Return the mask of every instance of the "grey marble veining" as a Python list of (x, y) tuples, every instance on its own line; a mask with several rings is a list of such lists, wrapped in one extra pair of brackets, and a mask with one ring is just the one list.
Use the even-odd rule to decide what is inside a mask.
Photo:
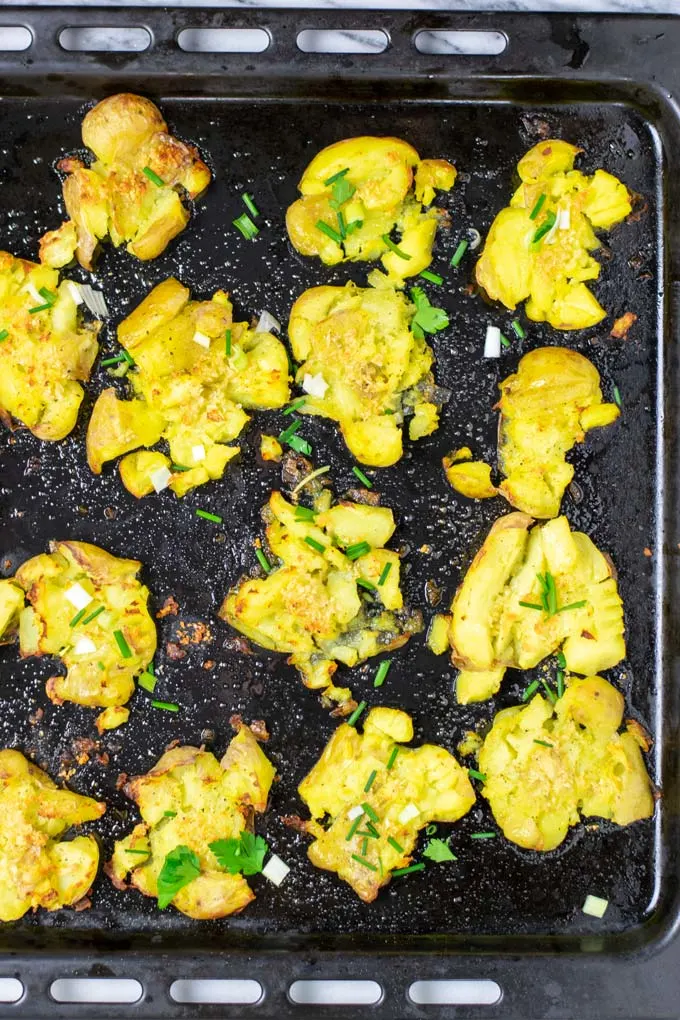
[[(634, 14), (657, 13), (680, 15), (680, 0), (170, 0), (97, 0), (97, 6), (128, 7), (162, 6), (220, 8), (248, 7), (275, 8), (295, 7), (308, 9), (319, 8), (343, 9), (348, 11), (361, 9), (382, 10), (498, 11), (527, 11), (589, 13), (613, 12)], [(80, 0), (41, 0), (44, 6), (72, 7), (87, 6)], [(0, 0), (0, 6), (7, 7), (31, 4), (31, 0)]]

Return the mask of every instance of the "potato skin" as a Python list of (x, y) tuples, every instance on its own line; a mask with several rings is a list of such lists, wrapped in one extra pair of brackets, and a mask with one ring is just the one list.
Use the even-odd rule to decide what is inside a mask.
[[(518, 163), (521, 182), (508, 207), (502, 209), (493, 222), (476, 269), (477, 281), (490, 297), (511, 309), (526, 299), (526, 315), (534, 321), (547, 321), (555, 328), (565, 330), (581, 329), (596, 325), (607, 314), (586, 285), (587, 281), (598, 278), (601, 266), (589, 253), (600, 246), (593, 229), (608, 229), (623, 220), (631, 211), (630, 195), (624, 185), (609, 173), (598, 169), (591, 177), (573, 169), (574, 158), (582, 150), (561, 140), (549, 139), (535, 145)], [(536, 232), (552, 222), (558, 218), (554, 229), (535, 240)], [(536, 213), (538, 200), (543, 204)]]
[[(194, 147), (180, 141), (168, 133), (167, 126), (158, 108), (148, 99), (127, 92), (105, 98), (86, 114), (82, 127), (83, 143), (94, 153), (95, 161), (90, 168), (74, 157), (66, 157), (59, 165), (67, 174), (63, 187), (64, 201), (69, 218), (58, 229), (47, 233), (40, 242), (40, 261), (55, 268), (68, 264), (75, 256), (84, 268), (91, 270), (99, 242), (108, 238), (116, 248), (125, 242), (127, 250), (141, 260), (156, 258), (188, 223), (189, 213), (183, 204), (181, 194), (193, 199), (206, 189), (211, 179), (210, 171)], [(155, 180), (144, 173), (145, 169), (155, 176)]]
[(67, 790), (58, 788), (48, 775), (15, 750), (0, 750), (0, 812), (3, 822), (0, 832), (0, 921), (16, 921), (30, 909), (34, 911), (41, 907), (51, 911), (75, 904), (86, 895), (96, 877), (99, 861), (99, 848), (94, 836), (77, 836), (69, 841), (60, 842), (60, 838), (69, 827), (100, 818), (106, 810), (105, 804)]
[[(412, 717), (400, 710), (376, 706), (365, 717), (362, 735), (354, 727), (343, 723), (336, 729), (318, 761), (297, 788), (313, 819), (305, 824), (305, 829), (314, 839), (308, 850), (308, 857), (316, 867), (335, 872), (350, 885), (364, 902), (372, 902), (390, 879), (391, 871), (409, 865), (420, 829), (433, 822), (454, 822), (467, 813), (475, 802), (475, 795), (467, 773), (444, 747), (428, 744), (415, 748), (400, 746), (413, 739)], [(377, 868), (373, 872), (352, 858), (353, 854), (361, 856), (363, 837), (357, 833), (347, 840), (352, 821), (347, 812), (366, 801), (380, 818), (380, 838), (371, 840), (366, 856)], [(412, 803), (419, 813), (406, 822), (400, 821), (400, 814)], [(366, 779), (375, 770), (376, 776), (368, 794), (364, 790)], [(401, 853), (387, 841), (390, 836), (404, 849)], [(386, 769), (396, 746), (399, 750), (391, 768)], [(330, 816), (330, 825), (319, 824), (326, 816)]]
[(628, 722), (623, 733), (618, 732), (623, 720), (624, 701), (620, 693), (599, 675), (570, 680), (566, 691), (554, 707), (538, 693), (529, 704), (499, 711), (479, 753), (479, 770), (487, 777), (482, 791), (506, 837), (524, 848), (545, 852), (556, 848), (564, 839), (570, 826), (577, 824), (581, 817), (600, 817), (624, 826), (654, 814), (653, 792), (641, 752), (639, 725)]
[[(126, 794), (138, 805), (142, 820), (128, 836), (116, 842), (113, 856), (106, 871), (118, 888), (125, 889), (129, 885), (148, 896), (157, 897), (157, 880), (167, 854), (178, 845), (187, 845), (199, 856), (201, 867), (200, 875), (177, 893), (171, 903), (186, 916), (201, 920), (224, 917), (244, 909), (255, 897), (243, 875), (232, 875), (220, 868), (209, 846), (212, 841), (238, 837), (244, 830), (252, 815), (265, 810), (275, 770), (260, 747), (252, 730), (235, 717), (233, 721), (239, 730), (220, 762), (209, 751), (189, 746), (180, 746), (165, 752), (149, 773), (132, 778), (125, 787)], [(147, 850), (150, 857), (128, 854), (128, 850)]]

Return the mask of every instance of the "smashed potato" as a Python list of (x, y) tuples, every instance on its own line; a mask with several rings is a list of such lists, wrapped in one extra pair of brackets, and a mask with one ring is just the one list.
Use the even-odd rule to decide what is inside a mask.
[[(467, 813), (475, 802), (475, 794), (466, 771), (445, 748), (429, 744), (414, 748), (399, 746), (413, 740), (412, 717), (400, 710), (377, 706), (365, 718), (362, 735), (354, 727), (344, 723), (335, 731), (319, 760), (297, 789), (313, 817), (303, 827), (314, 839), (308, 850), (308, 857), (316, 867), (336, 872), (366, 902), (374, 901), (381, 887), (389, 882), (393, 871), (409, 865), (419, 831), (431, 823), (454, 822)], [(367, 781), (372, 775), (373, 779), (367, 793)]]
[(498, 690), (506, 668), (530, 669), (561, 647), (569, 671), (588, 676), (614, 666), (625, 657), (623, 609), (612, 565), (585, 534), (571, 531), (567, 519), (562, 516), (532, 528), (533, 520), (525, 514), (513, 513), (496, 520), (453, 599), (450, 638), (453, 664), (461, 669), (456, 688), (460, 704), (487, 699)]
[(510, 202), (494, 219), (476, 269), (477, 282), (492, 299), (501, 301), (507, 308), (514, 309), (519, 302), (526, 300), (525, 311), (529, 319), (548, 322), (557, 329), (570, 330), (594, 326), (607, 314), (585, 283), (599, 277), (601, 266), (590, 253), (598, 248), (600, 243), (594, 231), (609, 229), (631, 213), (630, 196), (625, 186), (615, 177), (600, 168), (589, 176), (573, 169), (574, 159), (581, 150), (567, 142), (551, 139), (538, 143), (519, 161), (518, 170), (521, 182)]
[(87, 381), (98, 352), (97, 337), (102, 323), (97, 321), (85, 324), (81, 320), (76, 286), (67, 280), (60, 283), (57, 271), (0, 251), (0, 350), (2, 354), (2, 371), (0, 375), (0, 418), (10, 428), (14, 418), (29, 428), (38, 439), (55, 441), (62, 439), (74, 429), (83, 395), (82, 382)]
[(239, 729), (220, 762), (210, 752), (189, 746), (180, 746), (167, 751), (147, 774), (135, 777), (126, 784), (125, 792), (138, 806), (143, 820), (123, 839), (116, 842), (113, 856), (106, 869), (116, 888), (125, 889), (130, 885), (147, 896), (158, 897), (158, 878), (168, 854), (184, 846), (198, 856), (201, 872), (179, 890), (170, 902), (179, 910), (194, 919), (215, 919), (239, 912), (255, 898), (245, 878), (222, 870), (209, 846), (211, 842), (239, 837), (251, 821), (253, 812), (262, 813), (265, 809), (275, 770), (261, 749), (252, 730), (234, 719)]
[(69, 841), (59, 839), (69, 827), (100, 818), (106, 810), (105, 804), (67, 790), (58, 788), (48, 775), (15, 750), (1, 750), (0, 755), (0, 815), (2, 822), (0, 829), (0, 921), (7, 922), (19, 919), (30, 909), (35, 910), (42, 907), (50, 911), (76, 904), (86, 896), (96, 876), (99, 862), (99, 848), (94, 836), (78, 836)]
[[(305, 171), (299, 185), (301, 196), (286, 211), (286, 225), (292, 245), (303, 255), (318, 256), (327, 266), (347, 261), (373, 261), (380, 258), (387, 275), (377, 272), (382, 281), (402, 285), (404, 278), (417, 275), (430, 264), (439, 214), (437, 210), (428, 208), (434, 200), (436, 190), (449, 191), (455, 182), (456, 169), (445, 160), (421, 160), (413, 146), (396, 138), (367, 136), (343, 140), (327, 147), (316, 155)], [(389, 237), (395, 229), (399, 237), (394, 241)]]
[[(133, 393), (132, 400), (120, 400), (113, 389), (105, 389), (95, 403), (87, 432), (87, 456), (91, 470), (99, 475), (105, 462), (124, 454), (119, 470), (126, 489), (139, 498), (169, 486), (179, 497), (200, 484), (222, 477), (227, 463), (239, 453), (240, 447), (226, 445), (239, 435), (250, 418), (243, 408), (279, 409), (289, 399), (288, 362), (285, 347), (275, 336), (232, 321), (232, 305), (225, 291), (217, 291), (210, 301), (190, 301), (190, 291), (172, 277), (157, 285), (118, 327), (118, 338), (136, 365), (128, 374)], [(131, 452), (156, 445), (163, 438), (169, 443), (170, 457), (159, 451)]]
[(181, 196), (195, 199), (210, 183), (211, 173), (193, 146), (187, 145), (168, 133), (167, 125), (154, 103), (137, 95), (122, 93), (104, 99), (88, 112), (82, 126), (83, 143), (94, 153), (95, 161), (88, 167), (77, 157), (67, 157), (57, 164), (67, 175), (62, 189), (68, 219), (57, 229), (45, 234), (40, 243), (40, 258), (44, 264), (57, 268), (67, 265), (75, 256), (84, 269), (91, 270), (98, 243), (108, 238), (115, 247), (125, 244), (128, 252), (143, 260), (156, 258), (187, 224), (190, 216)]
[[(147, 609), (148, 589), (136, 579), (142, 563), (134, 560), (120, 559), (89, 543), (70, 541), (50, 543), (50, 552), (28, 560), (18, 570), (14, 579), (3, 584), (21, 592), (20, 606), (15, 594), (13, 615), (7, 618), (2, 638), (14, 635), (18, 618), (20, 653), (22, 657), (48, 655), (59, 656), (67, 669), (67, 676), (53, 676), (46, 683), (47, 696), (56, 704), (68, 701), (89, 707), (123, 706), (134, 692), (134, 679), (152, 661), (156, 648), (156, 629)], [(24, 595), (30, 606), (23, 608)]]
[(581, 817), (600, 817), (624, 826), (654, 813), (654, 797), (640, 749), (648, 750), (648, 742), (639, 724), (629, 721), (620, 733), (625, 703), (621, 694), (599, 675), (573, 680), (554, 706), (539, 694), (527, 705), (508, 708), (498, 713), (479, 753), (479, 768), (486, 778), (482, 791), (506, 837), (526, 849), (549, 851), (558, 846)]
[(391, 509), (342, 501), (319, 513), (289, 504), (279, 492), (273, 492), (263, 514), (272, 569), (265, 577), (242, 579), (225, 600), (218, 614), (240, 632), (266, 649), (291, 653), (289, 662), (297, 667), (306, 686), (323, 691), (326, 698), (343, 703), (351, 697), (350, 689), (335, 687), (332, 681), (338, 661), (350, 667), (382, 652), (403, 646), (421, 625), (419, 615), (404, 611), (400, 582), (400, 561), (397, 553), (384, 548), (396, 528)]
[(307, 393), (299, 413), (328, 417), (339, 423), (346, 444), (357, 460), (369, 466), (385, 467), (396, 463), (402, 455), (402, 424), (404, 415), (413, 413), (409, 428), (410, 439), (415, 439), (435, 431), (438, 426), (438, 415), (445, 393), (434, 386), (431, 370), (434, 356), (421, 331), (416, 337), (413, 325), (416, 309), (402, 294), (391, 289), (363, 289), (349, 282), (345, 287), (320, 286), (307, 290), (295, 302), (291, 311), (288, 332), (295, 359), (301, 363), (295, 379), (304, 387), (305, 377), (320, 377), (322, 395)]

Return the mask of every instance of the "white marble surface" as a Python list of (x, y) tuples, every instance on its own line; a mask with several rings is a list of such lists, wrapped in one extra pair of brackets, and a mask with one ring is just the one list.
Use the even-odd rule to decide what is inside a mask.
[[(400, 10), (476, 11), (506, 10), (511, 11), (575, 12), (584, 13), (612, 12), (633, 14), (656, 13), (669, 13), (680, 15), (680, 0), (97, 0), (97, 6), (128, 7), (170, 6), (181, 7), (226, 8), (240, 7), (255, 8), (327, 8), (351, 10), (365, 9)], [(69, 7), (88, 6), (80, 0), (41, 0), (41, 5), (48, 6)], [(31, 5), (31, 0), (0, 0), (0, 6), (6, 7)]]

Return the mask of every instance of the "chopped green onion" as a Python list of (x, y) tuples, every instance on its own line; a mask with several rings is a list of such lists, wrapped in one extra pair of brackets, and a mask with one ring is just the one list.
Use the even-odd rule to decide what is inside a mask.
[(295, 512), (295, 517), (297, 521), (312, 522), (316, 519), (316, 513), (312, 510), (303, 506), (297, 506)]
[(163, 814), (164, 817), (173, 818), (177, 816), (177, 812), (169, 810), (165, 810)]
[(294, 434), (288, 441), (289, 447), (297, 452), (307, 456), (312, 455), (312, 448), (308, 441), (301, 437)]
[(365, 813), (372, 823), (379, 823), (380, 819), (376, 812), (372, 808), (367, 802), (363, 802), (361, 806)]
[(488, 831), (486, 832), (474, 833), (470, 834), (470, 838), (475, 839), (486, 839), (495, 838), (497, 834), (496, 832)]
[(316, 228), (338, 244), (341, 244), (343, 238), (342, 238), (341, 234), (332, 227), (320, 219), (316, 224)]
[(250, 240), (254, 239), (259, 232), (259, 228), (255, 224), (247, 213), (243, 213), (236, 219), (232, 223), (240, 232), (245, 239)]
[(121, 630), (114, 630), (113, 635), (123, 658), (132, 658), (132, 652)]
[(157, 682), (157, 678), (154, 676), (147, 670), (147, 671), (142, 672), (138, 678), (138, 685), (150, 693), (154, 692)]
[(581, 600), (561, 607), (556, 610), (557, 613), (561, 613), (565, 611), (582, 608), (588, 604), (587, 600)]
[(372, 871), (377, 872), (378, 868), (363, 857), (356, 854), (351, 854), (352, 859), (356, 861), (366, 868)]
[(83, 618), (87, 612), (87, 608), (84, 608), (77, 612), (74, 617), (70, 620), (69, 627), (73, 628), (77, 626)]
[(472, 768), (468, 768), (468, 773), (471, 777), (476, 779), (484, 783), (488, 782), (487, 781), (487, 776), (484, 774)]
[(232, 350), (232, 329), (227, 329), (225, 335), (225, 354), (227, 357), (231, 356)]
[(562, 697), (564, 693), (564, 672), (558, 669), (556, 678), (557, 684), (557, 695), (558, 699)]
[(550, 212), (543, 224), (537, 228), (532, 238), (531, 244), (536, 245), (551, 231), (556, 221), (556, 217), (554, 213)]
[(356, 580), (356, 584), (370, 591), (377, 591), (377, 586), (373, 582), (368, 580), (364, 578), (359, 578)]
[(525, 330), (519, 321), (520, 320), (515, 319), (511, 324), (513, 330), (518, 338), (521, 340), (525, 339), (527, 334)]
[(302, 425), (302, 419), (296, 418), (288, 427), (279, 434), (278, 438), (279, 442), (288, 443), (292, 437)]
[(120, 364), (126, 361), (129, 365), (134, 366), (134, 361), (126, 351), (124, 351), (114, 357), (103, 360), (101, 363), (103, 367), (115, 364)]
[(307, 544), (318, 553), (325, 553), (326, 547), (315, 539), (309, 536), (305, 536), (304, 540), (306, 544)]
[(420, 277), (434, 284), (439, 285), (443, 284), (444, 281), (442, 276), (441, 276), (430, 271), (426, 269), (419, 273)]
[(40, 287), (37, 292), (44, 298), (47, 303), (53, 304), (57, 301), (58, 295), (45, 287)]
[(505, 338), (505, 335), (501, 333), (500, 336), (500, 340), (501, 344), (504, 348), (508, 348), (511, 346), (510, 342), (506, 336)]
[(289, 415), (293, 413), (303, 406), (306, 401), (306, 397), (300, 397), (292, 402), (284, 409), (283, 414), (285, 415)]
[(535, 220), (542, 208), (545, 202), (547, 197), (545, 193), (542, 193), (537, 200), (534, 206), (529, 215), (531, 220)]
[(555, 746), (551, 743), (538, 739), (534, 739), (533, 741), (534, 743), (545, 747), (552, 748)]
[(294, 496), (297, 492), (314, 479), (319, 476), (330, 471), (330, 465), (325, 465), (311, 472), (298, 483), (292, 491)]
[(391, 660), (384, 660), (379, 666), (374, 679), (374, 688), (380, 687), (384, 682), (391, 665)]
[(402, 868), (396, 869), (391, 872), (392, 877), (397, 877), (404, 876), (413, 872), (421, 871), (425, 869), (425, 863), (418, 863)]
[(349, 235), (355, 231), (363, 226), (363, 220), (358, 219), (352, 221), (346, 225), (346, 234)]
[(353, 821), (352, 825), (349, 830), (345, 838), (345, 841), (350, 841), (353, 837), (358, 829), (364, 815), (358, 815)]
[(98, 661), (97, 665), (98, 667), (101, 671), (105, 671), (105, 666), (103, 662), (99, 661)]
[(128, 854), (138, 855), (151, 856), (151, 851), (149, 850), (131, 849), (127, 849), (124, 851)]
[(330, 186), (345, 176), (349, 171), (349, 167), (346, 167), (335, 174), (323, 182), (325, 186)]
[(255, 205), (253, 201), (251, 196), (245, 191), (241, 196), (244, 203), (250, 214), (254, 217), (259, 216), (259, 211)]
[(0, 333), (0, 342), (6, 340), (9, 335), (9, 331), (7, 329), (3, 329)]
[(390, 836), (387, 838), (387, 842), (398, 852), (404, 854), (404, 849), (398, 842), (394, 837)]
[(522, 701), (526, 701), (533, 695), (540, 685), (540, 681), (534, 680), (526, 689), (522, 695)]
[(48, 302), (31, 308), (29, 310), (29, 314), (35, 314), (51, 308), (52, 304)]
[(171, 468), (173, 473), (179, 473), (186, 472), (192, 470), (192, 468), (188, 466), (172, 463)]
[(382, 586), (385, 582), (389, 574), (392, 567), (392, 561), (386, 563), (381, 574), (378, 582), (378, 586)]
[(563, 652), (559, 651), (556, 656), (557, 665), (561, 670), (565, 669), (567, 664), (566, 662), (566, 658)]
[(426, 835), (431, 836), (435, 834), (437, 830), (437, 828), (436, 824), (429, 824), (426, 828), (425, 833), (426, 831)]
[(345, 240), (346, 234), (346, 222), (343, 214), (341, 210), (338, 210), (337, 213), (338, 226), (341, 237)]
[(266, 573), (271, 573), (272, 567), (263, 551), (259, 548), (256, 548), (255, 553), (259, 563), (262, 568)]
[(529, 608), (540, 611), (543, 611), (544, 607), (542, 605), (533, 603), (526, 601), (520, 600), (519, 605), (526, 608)]
[(369, 543), (365, 541), (364, 541), (348, 546), (345, 550), (345, 554), (349, 560), (356, 560), (371, 551), (371, 547)]
[(366, 783), (364, 787), (364, 793), (368, 793), (377, 775), (377, 771), (373, 770), (370, 774)]
[(160, 187), (164, 186), (164, 182), (149, 166), (145, 166), (142, 171), (147, 178), (153, 182), (156, 186)]
[(350, 726), (355, 726), (359, 718), (367, 706), (367, 702), (362, 700), (357, 707), (347, 720), (347, 724)]
[[(361, 852), (361, 856), (365, 858), (368, 851), (368, 840), (369, 836), (364, 835), (362, 841)], [(358, 835), (363, 835), (360, 831)]]
[(401, 259), (409, 261), (413, 258), (411, 255), (401, 250), (390, 238), (388, 234), (384, 234), (381, 239), (388, 248)]
[(151, 703), (152, 707), (163, 710), (173, 712), (179, 712), (179, 707), (177, 704), (163, 701), (159, 701), (153, 700)]
[(395, 745), (392, 750), (386, 767), (390, 771), (393, 767), (399, 752), (399, 746)]
[(355, 475), (362, 483), (366, 488), (371, 489), (373, 488), (373, 484), (369, 478), (365, 475), (361, 469), (355, 466), (351, 469)]
[(616, 384), (613, 388), (613, 392), (614, 400), (616, 404), (619, 408), (622, 408), (622, 401), (620, 391)]
[(84, 626), (92, 621), (102, 613), (104, 612), (106, 607), (102, 605), (89, 614), (82, 622)]
[(374, 838), (379, 838), (380, 834), (377, 829), (370, 820), (366, 822), (366, 828), (370, 834)]
[(223, 521), (222, 517), (200, 509), (195, 509), (195, 515), (202, 518), (217, 524), (221, 524)]
[(556, 698), (555, 693), (547, 681), (543, 680), (542, 679), (541, 683), (544, 688), (549, 699), (552, 705), (556, 704)]
[(454, 267), (458, 267), (464, 256), (469, 246), (469, 241), (463, 238), (458, 245), (455, 252), (450, 261), (450, 265)]

